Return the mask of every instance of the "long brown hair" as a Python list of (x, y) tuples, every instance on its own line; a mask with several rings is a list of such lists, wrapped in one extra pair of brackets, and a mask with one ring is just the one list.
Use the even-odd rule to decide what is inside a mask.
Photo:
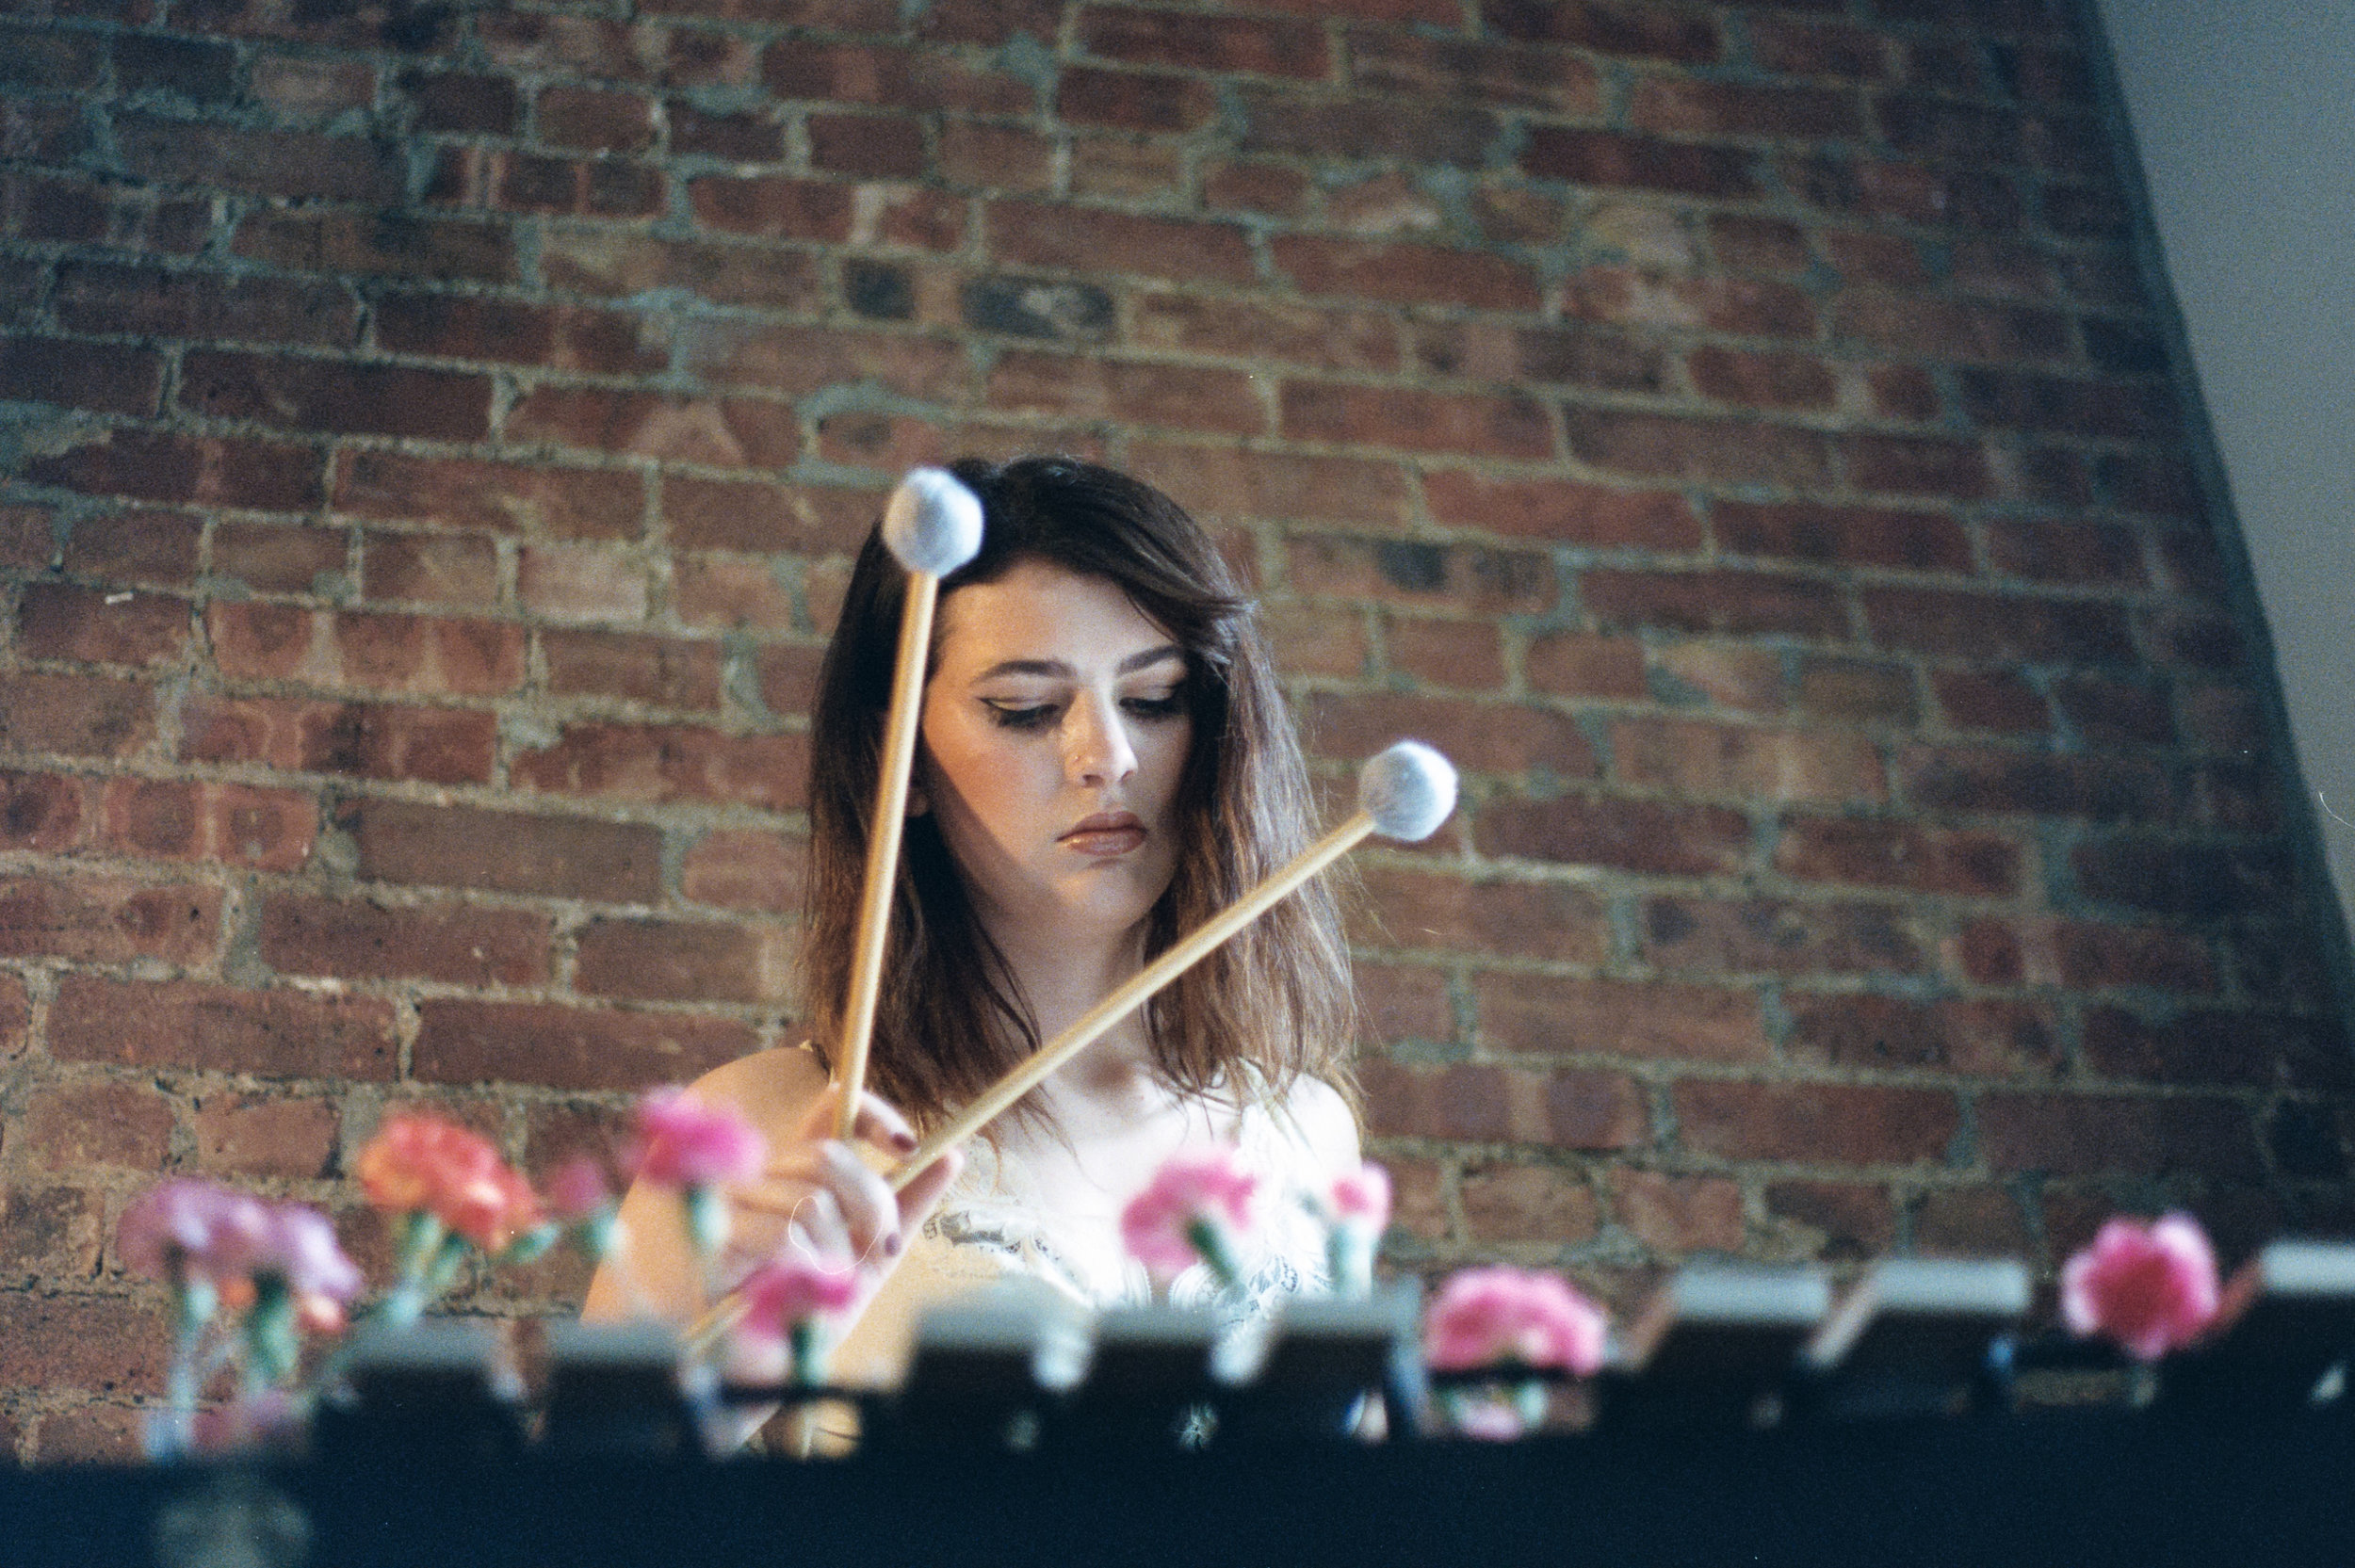
[[(980, 555), (942, 581), (943, 600), (966, 584), (992, 582), (1025, 559), (1111, 581), (1185, 651), (1193, 745), (1178, 791), (1178, 860), (1170, 885), (1145, 919), (1148, 961), (1240, 897), (1307, 846), (1315, 809), (1301, 754), (1250, 603), (1201, 527), (1169, 497), (1129, 476), (1073, 459), (1026, 458), (1000, 466), (966, 459), (951, 469), (983, 501), (985, 524)], [(869, 1068), (870, 1086), (922, 1124), (938, 1121), (1041, 1046), (1038, 1026), (1003, 956), (974, 914), (952, 857), (929, 814), (906, 821)], [(1228, 1089), (1279, 1094), (1303, 1073), (1349, 1089), (1346, 1061), (1356, 1022), (1345, 946), (1333, 894), (1319, 881), (1292, 896), (1160, 992), (1144, 1022), (1157, 1071), (1179, 1093)], [(812, 721), (804, 993), (820, 1054), (841, 1028), (906, 575), (872, 532), (858, 556), (822, 669)]]

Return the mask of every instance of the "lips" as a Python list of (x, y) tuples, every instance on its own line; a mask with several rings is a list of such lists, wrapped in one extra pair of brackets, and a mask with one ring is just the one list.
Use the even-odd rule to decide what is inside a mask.
[(1122, 811), (1096, 814), (1084, 818), (1060, 837), (1060, 842), (1084, 854), (1098, 856), (1116, 856), (1133, 850), (1145, 842), (1147, 832), (1141, 819), (1131, 813)]

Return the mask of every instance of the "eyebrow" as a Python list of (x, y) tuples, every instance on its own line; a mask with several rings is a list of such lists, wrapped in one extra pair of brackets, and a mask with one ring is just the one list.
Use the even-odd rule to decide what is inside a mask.
[[(1020, 675), (1067, 679), (1075, 677), (1076, 671), (1066, 663), (1054, 660), (1013, 659), (994, 665), (974, 677), (975, 684), (1000, 676)], [(1170, 643), (1142, 651), (1120, 661), (1114, 671), (1115, 675), (1127, 675), (1173, 658), (1183, 659), (1183, 651), (1178, 644)]]

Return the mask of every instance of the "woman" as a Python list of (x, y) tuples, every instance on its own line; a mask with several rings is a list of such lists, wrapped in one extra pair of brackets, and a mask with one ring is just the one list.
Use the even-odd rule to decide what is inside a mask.
[[(1251, 607), (1205, 534), (1174, 502), (1140, 481), (1076, 460), (1027, 459), (999, 467), (968, 460), (953, 469), (985, 509), (982, 552), (942, 583), (860, 1135), (886, 1164), (1138, 969), (1306, 847), (1314, 804)], [(734, 1245), (745, 1268), (788, 1240), (857, 1257), (872, 1299), (833, 1361), (843, 1382), (889, 1380), (922, 1305), (974, 1284), (1025, 1275), (1093, 1307), (1145, 1300), (1153, 1288), (1120, 1246), (1119, 1213), (1168, 1156), (1182, 1149), (1234, 1143), (1275, 1182), (1314, 1186), (1357, 1162), (1356, 1119), (1339, 1089), (1355, 1022), (1343, 945), (1330, 894), (1312, 885), (1231, 941), (1043, 1084), (965, 1152), (943, 1158), (896, 1197), (855, 1149), (832, 1140), (836, 1100), (824, 1047), (839, 1028), (906, 576), (871, 535), (854, 568), (813, 714), (805, 978), (813, 1043), (753, 1055), (706, 1075), (693, 1091), (740, 1107), (771, 1140), (773, 1183)], [(636, 1306), (685, 1320), (704, 1305), (674, 1209), (661, 1194), (634, 1191), (625, 1206), (638, 1300), (610, 1269), (593, 1282), (585, 1316), (622, 1316)], [(1250, 1269), (1246, 1298), (1295, 1286), (1323, 1268), (1312, 1226), (1278, 1227)]]

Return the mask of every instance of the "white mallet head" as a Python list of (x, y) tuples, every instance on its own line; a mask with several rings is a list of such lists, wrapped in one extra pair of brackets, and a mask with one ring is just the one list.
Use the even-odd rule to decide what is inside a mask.
[(952, 474), (938, 468), (919, 468), (910, 471), (890, 494), (883, 521), (883, 537), (892, 554), (907, 571), (944, 577), (972, 558), (982, 546), (983, 514), (981, 500)]
[(1399, 842), (1418, 842), (1434, 833), (1454, 811), (1457, 793), (1457, 774), (1452, 764), (1437, 750), (1419, 742), (1402, 740), (1364, 763), (1357, 784), (1359, 808), (1373, 818), (1375, 832)]

